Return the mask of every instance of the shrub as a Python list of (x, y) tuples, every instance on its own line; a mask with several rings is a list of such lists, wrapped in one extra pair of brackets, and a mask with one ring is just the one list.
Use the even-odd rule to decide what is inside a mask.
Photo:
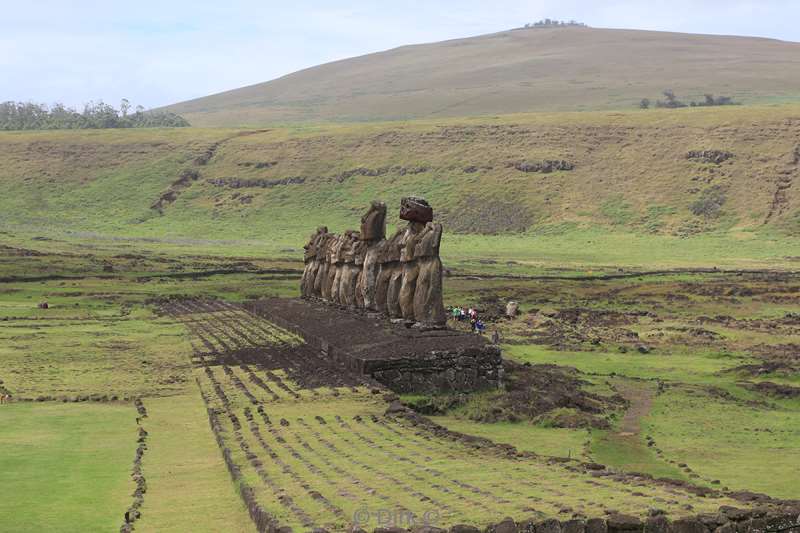
[(708, 219), (718, 217), (726, 200), (725, 192), (721, 186), (715, 185), (705, 190), (701, 193), (700, 197), (690, 204), (689, 209), (696, 216), (702, 216)]

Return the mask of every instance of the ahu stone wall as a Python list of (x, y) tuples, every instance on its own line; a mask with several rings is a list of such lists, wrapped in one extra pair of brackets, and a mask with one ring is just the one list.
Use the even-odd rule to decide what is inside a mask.
[(443, 327), (447, 321), (442, 300), (442, 265), (439, 255), (442, 225), (434, 222), (432, 209), (424, 199), (409, 197), (401, 201), (400, 218), (409, 222), (387, 240), (386, 235), (386, 204), (374, 201), (362, 219), (360, 231), (349, 230), (342, 234), (329, 233), (326, 227), (318, 228), (305, 247), (305, 266), (301, 284), (301, 294), (307, 298), (316, 298), (350, 308), (382, 313), (394, 319), (404, 319), (426, 327)]

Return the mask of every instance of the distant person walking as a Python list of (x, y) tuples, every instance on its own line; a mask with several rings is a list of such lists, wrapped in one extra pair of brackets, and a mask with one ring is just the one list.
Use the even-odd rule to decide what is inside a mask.
[(500, 337), (499, 333), (497, 329), (495, 329), (492, 334), (491, 340), (492, 344), (497, 345), (499, 345), (500, 341)]

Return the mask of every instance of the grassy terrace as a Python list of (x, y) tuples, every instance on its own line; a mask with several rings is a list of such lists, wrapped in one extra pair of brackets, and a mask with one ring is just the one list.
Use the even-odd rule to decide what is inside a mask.
[[(800, 251), (793, 237), (799, 220), (793, 206), (798, 192), (775, 176), (794, 177), (797, 105), (645, 112), (544, 113), (384, 123), (286, 126), (267, 130), (194, 128), (113, 131), (5, 132), (0, 135), (0, 181), (6, 193), (0, 201), (2, 239), (23, 247), (34, 238), (38, 248), (129, 249), (163, 253), (296, 258), (301, 243), (318, 224), (336, 231), (355, 226), (369, 202), (378, 197), (394, 207), (409, 192), (426, 196), (447, 228), (443, 251), (452, 268), (466, 268), (481, 259), (498, 261), (497, 270), (523, 271), (682, 267), (795, 268)], [(552, 173), (521, 172), (516, 163), (566, 159), (576, 168)], [(718, 164), (686, 157), (695, 150), (726, 150), (734, 156)], [(694, 214), (692, 205), (719, 191), (719, 208)]]

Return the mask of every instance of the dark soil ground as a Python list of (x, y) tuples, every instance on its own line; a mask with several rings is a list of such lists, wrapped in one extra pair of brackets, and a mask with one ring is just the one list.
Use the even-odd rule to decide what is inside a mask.
[[(332, 360), (320, 357), (319, 350), (305, 344), (284, 344), (272, 345), (268, 349), (263, 346), (263, 334), (269, 332), (256, 315), (251, 314), (242, 306), (217, 300), (181, 299), (162, 305), (163, 312), (182, 319), (204, 344), (203, 357), (206, 365), (215, 366), (254, 365), (268, 372), (279, 370), (283, 371), (302, 388), (371, 386), (381, 387), (362, 375), (353, 372)], [(199, 313), (208, 314), (209, 318), (195, 318)]]

